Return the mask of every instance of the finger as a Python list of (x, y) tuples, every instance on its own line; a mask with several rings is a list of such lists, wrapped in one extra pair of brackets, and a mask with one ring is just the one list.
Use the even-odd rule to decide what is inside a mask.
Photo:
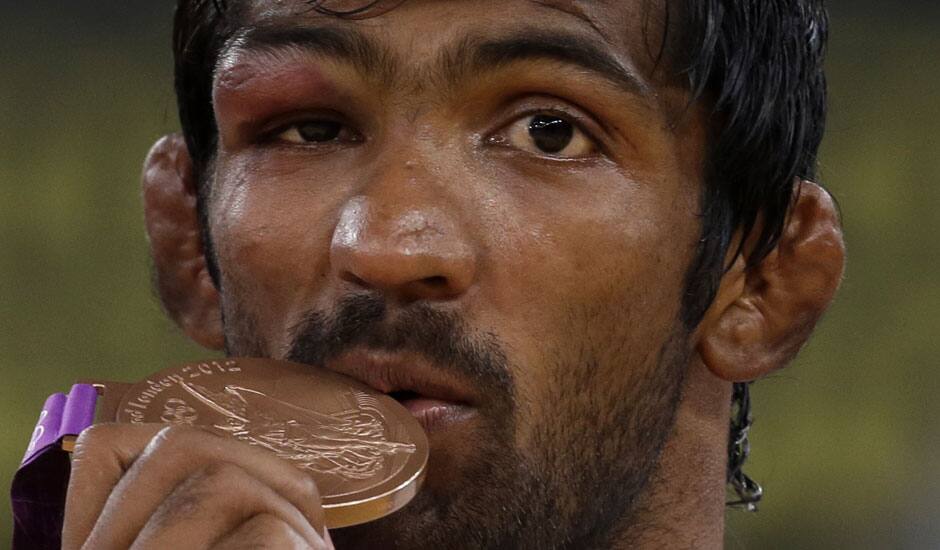
[[(158, 507), (133, 543), (132, 548), (143, 550), (171, 548), (208, 548), (224, 538), (257, 515), (268, 515), (283, 523), (309, 547), (322, 544), (323, 540), (296, 507), (264, 483), (256, 479), (239, 466), (229, 463), (213, 463), (181, 483)], [(277, 522), (265, 521), (266, 526)], [(106, 523), (111, 518), (103, 517)]]
[(102, 544), (124, 547), (129, 546), (167, 496), (189, 477), (215, 463), (233, 463), (287, 500), (304, 516), (308, 524), (320, 532), (324, 531), (325, 519), (315, 482), (296, 467), (270, 453), (202, 429), (185, 426), (165, 427), (156, 434), (113, 489), (99, 516), (109, 521), (98, 521), (87, 540), (94, 545)]
[(316, 550), (321, 550), (333, 549), (332, 545), (326, 542), (312, 546), (287, 523), (273, 515), (265, 514), (254, 516), (226, 537), (220, 540), (213, 546), (213, 550), (255, 550), (268, 548), (273, 549), (303, 549), (312, 548)]
[(110, 494), (135, 459), (157, 433), (166, 426), (153, 424), (139, 425), (97, 424), (83, 431), (77, 439), (72, 456), (70, 480), (67, 495), (62, 543), (62, 548), (68, 550), (81, 548), (91, 532)]

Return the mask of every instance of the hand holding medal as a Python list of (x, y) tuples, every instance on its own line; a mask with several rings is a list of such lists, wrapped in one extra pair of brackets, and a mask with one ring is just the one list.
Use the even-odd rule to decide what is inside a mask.
[[(107, 540), (163, 545), (200, 542), (210, 544), (226, 533), (238, 533), (239, 521), (271, 521), (270, 531), (315, 546), (328, 538), (323, 528), (337, 528), (371, 521), (400, 509), (415, 495), (424, 477), (428, 446), (425, 434), (413, 416), (395, 400), (345, 376), (321, 369), (280, 361), (257, 359), (233, 359), (174, 367), (136, 384), (93, 383), (99, 394), (96, 415), (98, 424), (75, 441), (72, 434), (60, 434), (56, 448), (75, 450), (63, 542), (65, 547), (80, 546), (107, 532)], [(42, 460), (36, 448), (23, 463), (37, 466)]]

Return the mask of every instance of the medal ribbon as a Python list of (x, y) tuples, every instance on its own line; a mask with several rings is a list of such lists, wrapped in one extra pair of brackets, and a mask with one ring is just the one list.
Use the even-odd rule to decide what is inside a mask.
[(68, 395), (60, 393), (51, 395), (46, 401), (20, 466), (13, 479), (11, 494), (14, 522), (13, 550), (60, 548), (66, 496), (70, 474), (70, 455), (61, 445), (66, 437), (75, 437), (94, 422), (97, 392), (93, 386), (86, 384), (75, 384)]

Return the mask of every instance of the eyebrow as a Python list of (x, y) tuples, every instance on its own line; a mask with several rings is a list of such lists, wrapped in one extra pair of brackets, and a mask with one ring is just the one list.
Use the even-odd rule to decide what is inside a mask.
[[(449, 82), (455, 83), (473, 75), (502, 68), (517, 62), (530, 61), (551, 61), (571, 66), (601, 78), (628, 93), (648, 98), (652, 93), (650, 86), (633, 68), (622, 64), (595, 41), (580, 34), (562, 30), (522, 29), (506, 36), (493, 38), (466, 36), (441, 54), (434, 69), (436, 74), (443, 74)], [(268, 24), (244, 28), (236, 33), (223, 48), (220, 58), (232, 50), (276, 53), (281, 50), (299, 49), (310, 54), (338, 59), (351, 64), (359, 70), (389, 83), (402, 73), (402, 62), (386, 48), (355, 29), (335, 26), (302, 27), (279, 24)]]
[(311, 27), (303, 27), (275, 24), (245, 27), (236, 32), (221, 50), (219, 60), (234, 51), (270, 53), (291, 49), (299, 49), (314, 55), (336, 58), (350, 63), (361, 71), (369, 73), (380, 72), (392, 74), (396, 64), (382, 47), (358, 31), (346, 28), (333, 26)]
[(528, 61), (549, 60), (573, 66), (602, 78), (629, 93), (645, 96), (651, 95), (650, 86), (633, 69), (620, 63), (617, 59), (597, 45), (594, 41), (579, 34), (555, 31), (537, 30), (527, 30), (507, 37), (486, 41), (477, 45), (473, 54), (474, 63), (479, 70), (498, 68), (519, 61)]

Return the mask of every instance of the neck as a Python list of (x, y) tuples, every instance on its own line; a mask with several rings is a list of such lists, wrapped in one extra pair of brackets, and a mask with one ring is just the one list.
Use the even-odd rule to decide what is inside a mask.
[(717, 549), (723, 546), (727, 452), (727, 444), (731, 398), (731, 384), (718, 379), (697, 359), (692, 365), (684, 388), (673, 431), (662, 452), (658, 466), (650, 480), (647, 495), (630, 519), (632, 528), (624, 530), (614, 547), (639, 549), (656, 548), (678, 548)]

